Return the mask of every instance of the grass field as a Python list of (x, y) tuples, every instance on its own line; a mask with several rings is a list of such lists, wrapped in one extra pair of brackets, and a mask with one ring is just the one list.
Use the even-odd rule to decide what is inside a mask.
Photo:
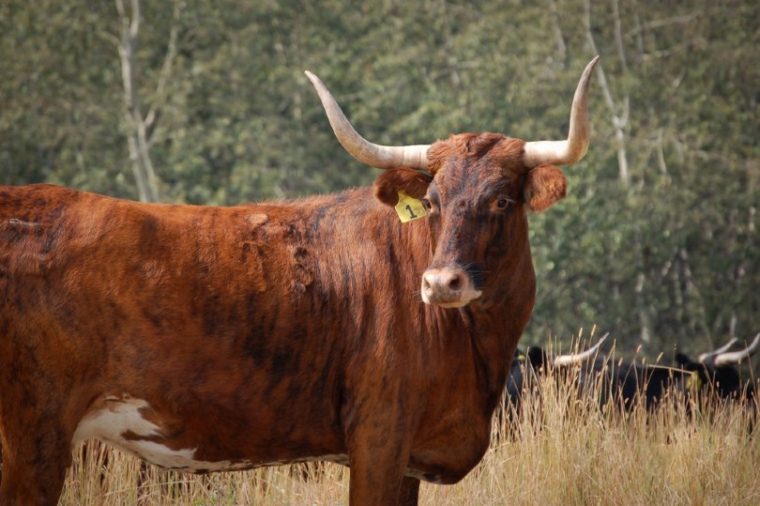
[[(668, 399), (654, 415), (638, 410), (625, 416), (613, 409), (600, 409), (589, 396), (581, 396), (571, 387), (544, 380), (540, 394), (526, 397), (521, 415), (508, 431), (505, 422), (496, 422), (493, 443), (481, 463), (459, 484), (447, 486), (422, 484), (419, 502), (424, 505), (653, 505), (760, 505), (760, 435), (750, 430), (751, 419), (758, 414), (732, 404), (722, 404), (705, 411), (686, 410), (684, 399)], [(287, 466), (264, 468), (253, 471), (199, 476), (174, 473), (148, 466), (146, 478), (140, 479), (140, 460), (97, 444), (90, 444), (84, 461), (79, 456), (70, 470), (61, 502), (65, 505), (229, 505), (246, 504), (269, 505), (321, 505), (348, 504), (349, 469), (328, 463), (318, 477), (304, 479), (301, 467)], [(102, 468), (103, 455), (108, 454), (108, 467)]]

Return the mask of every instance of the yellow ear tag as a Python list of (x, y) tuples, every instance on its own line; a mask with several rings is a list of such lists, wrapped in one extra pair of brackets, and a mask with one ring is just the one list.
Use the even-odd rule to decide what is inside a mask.
[(402, 191), (398, 191), (399, 199), (395, 209), (402, 223), (404, 223), (425, 217), (427, 213), (421, 201), (406, 194)]
[(701, 379), (697, 371), (692, 371), (689, 376), (686, 383), (687, 390), (699, 390), (701, 387)]

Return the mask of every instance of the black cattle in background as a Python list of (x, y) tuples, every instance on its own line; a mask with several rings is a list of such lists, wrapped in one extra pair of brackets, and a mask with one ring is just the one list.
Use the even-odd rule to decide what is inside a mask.
[(735, 338), (727, 345), (714, 352), (701, 354), (696, 362), (684, 353), (676, 353), (675, 360), (679, 367), (689, 372), (689, 379), (688, 384), (689, 390), (696, 390), (714, 393), (719, 399), (739, 399), (749, 402), (754, 402), (755, 388), (753, 380), (742, 377), (738, 368), (739, 364), (753, 355), (760, 347), (760, 333), (758, 333), (750, 345), (741, 350), (729, 352), (730, 347), (736, 342)]
[(654, 409), (666, 395), (681, 395), (685, 398), (692, 398), (696, 393), (710, 395), (717, 399), (754, 399), (754, 387), (751, 381), (742, 379), (737, 365), (760, 349), (760, 333), (750, 345), (739, 351), (727, 351), (739, 341), (735, 338), (725, 345), (715, 350), (701, 354), (696, 362), (682, 353), (677, 353), (674, 366), (651, 364), (635, 361), (616, 361), (611, 357), (598, 352), (607, 335), (603, 336), (595, 345), (582, 353), (552, 356), (540, 347), (531, 346), (523, 353), (519, 348), (512, 362), (511, 371), (507, 381), (505, 410), (513, 416), (520, 412), (522, 396), (536, 391), (540, 378), (547, 374), (556, 375), (558, 381), (575, 383), (581, 391), (595, 391), (601, 405), (613, 402), (625, 411), (629, 411), (642, 402), (648, 410)]
[(522, 397), (527, 392), (535, 390), (539, 383), (539, 377), (550, 372), (556, 373), (563, 370), (573, 373), (573, 366), (593, 363), (602, 345), (609, 334), (604, 334), (595, 345), (581, 352), (566, 354), (554, 355), (538, 346), (529, 346), (524, 353), (519, 347), (513, 358), (510, 373), (507, 379), (505, 403), (505, 410), (511, 418), (519, 413)]

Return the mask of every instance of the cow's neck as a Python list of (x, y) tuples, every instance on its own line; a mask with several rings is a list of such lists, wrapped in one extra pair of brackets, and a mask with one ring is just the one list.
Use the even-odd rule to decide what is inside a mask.
[[(483, 395), (487, 410), (494, 409), (504, 387), (511, 359), (520, 337), (531, 315), (535, 298), (535, 277), (530, 248), (527, 239), (527, 220), (520, 220), (519, 229), (512, 232), (520, 237), (508, 240), (522, 245), (519, 250), (512, 249), (498, 273), (492, 273), (491, 286), (497, 288), (488, 299), (475, 301), (460, 309), (446, 309), (425, 305), (423, 310), (426, 332), (449, 341), (444, 349), (466, 361), (471, 357), (478, 386), (477, 391)], [(400, 248), (415, 253), (415, 282), (419, 284), (422, 274), (431, 261), (432, 252), (426, 231), (422, 226), (414, 230), (409, 228), (408, 233), (399, 236)], [(419, 300), (418, 291), (414, 291), (412, 297)], [(418, 300), (411, 300), (411, 304), (419, 304)]]
[(456, 311), (462, 326), (462, 332), (448, 335), (467, 339), (468, 351), (472, 353), (473, 362), (478, 386), (478, 391), (484, 395), (487, 408), (489, 412), (494, 409), (504, 387), (511, 359), (519, 339), (532, 311), (535, 281), (529, 256), (526, 261), (531, 265), (528, 273), (523, 273), (525, 279), (505, 293), (502, 299), (492, 304), (472, 303), (465, 308)]

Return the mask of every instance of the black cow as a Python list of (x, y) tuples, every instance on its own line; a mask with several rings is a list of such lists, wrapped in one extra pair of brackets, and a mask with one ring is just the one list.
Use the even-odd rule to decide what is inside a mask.
[(561, 355), (553, 355), (539, 346), (529, 346), (524, 353), (521, 349), (517, 349), (513, 358), (510, 373), (507, 379), (506, 392), (507, 410), (515, 411), (519, 409), (521, 399), (525, 392), (533, 389), (538, 384), (537, 380), (539, 375), (552, 371), (564, 370), (573, 371), (572, 366), (580, 365), (583, 370), (589, 363), (593, 364), (601, 346), (610, 334), (606, 334), (599, 339), (595, 345), (581, 352)]
[(751, 344), (742, 350), (731, 352), (727, 351), (737, 340), (733, 339), (727, 345), (711, 353), (702, 353), (696, 362), (683, 353), (677, 353), (675, 359), (679, 367), (689, 372), (689, 378), (688, 385), (691, 390), (707, 391), (722, 399), (742, 399), (746, 401), (753, 401), (755, 388), (752, 381), (743, 379), (737, 367), (739, 363), (754, 354), (760, 346), (760, 333), (758, 333)]
[(578, 381), (585, 385), (592, 381), (599, 381), (600, 403), (614, 402), (626, 411), (631, 411), (638, 403), (643, 403), (647, 410), (653, 410), (669, 394), (677, 394), (689, 399), (696, 395), (714, 395), (714, 399), (736, 399), (744, 395), (751, 396), (753, 392), (752, 384), (741, 381), (737, 364), (754, 353), (760, 344), (760, 333), (752, 344), (744, 349), (734, 352), (727, 352), (738, 340), (734, 339), (720, 348), (700, 355), (697, 363), (681, 353), (676, 354), (674, 366), (644, 363), (637, 361), (614, 361), (607, 357), (599, 357), (579, 372), (585, 376)]
[[(656, 365), (635, 361), (615, 361), (610, 357), (597, 353), (606, 335), (593, 347), (581, 354), (552, 357), (539, 347), (530, 347), (524, 355), (518, 350), (513, 362), (507, 385), (507, 397), (512, 410), (518, 410), (527, 385), (536, 386), (536, 373), (544, 373), (548, 371), (561, 371), (560, 380), (576, 382), (580, 389), (596, 392), (602, 405), (613, 402), (626, 411), (630, 411), (642, 401), (649, 411), (656, 407), (669, 392), (691, 397), (697, 392), (714, 394), (718, 399), (739, 399), (752, 400), (754, 396), (754, 387), (751, 382), (742, 379), (736, 366), (757, 351), (760, 346), (760, 333), (750, 345), (741, 350), (732, 352), (727, 351), (738, 341), (734, 339), (720, 348), (700, 355), (697, 362), (682, 353), (676, 354), (675, 366)], [(575, 369), (567, 365), (580, 364)]]

